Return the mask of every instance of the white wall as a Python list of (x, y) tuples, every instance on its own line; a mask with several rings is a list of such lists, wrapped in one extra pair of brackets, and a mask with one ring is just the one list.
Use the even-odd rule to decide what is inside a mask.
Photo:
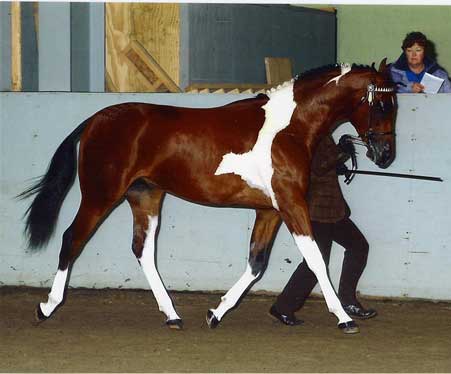
[[(352, 211), (352, 217), (366, 235), (371, 247), (368, 264), (358, 288), (362, 294), (378, 296), (402, 296), (451, 300), (450, 197), (451, 154), (449, 143), (451, 136), (450, 118), (451, 96), (400, 95), (397, 129), (397, 159), (387, 171), (441, 176), (446, 182), (438, 183), (381, 177), (357, 176), (350, 186), (342, 186)], [(36, 93), (0, 93), (1, 146), (0, 151), (0, 285), (50, 286), (56, 269), (62, 233), (72, 220), (79, 202), (79, 191), (77, 181), (64, 203), (55, 235), (46, 250), (29, 254), (25, 249), (22, 216), (30, 201), (17, 201), (13, 197), (31, 183), (31, 178), (43, 174), (56, 148), (70, 131), (96, 110), (114, 103), (129, 101), (163, 103), (184, 106), (213, 106), (250, 96), (245, 95), (109, 94)], [(179, 290), (226, 290), (237, 280), (245, 268), (254, 214), (251, 210), (201, 207), (169, 196), (165, 199), (159, 242), (158, 266), (167, 288)], [(90, 241), (74, 267), (70, 283), (71, 287), (149, 288), (131, 251), (132, 223), (130, 208), (125, 202), (113, 212)], [(282, 226), (275, 244), (268, 269), (262, 280), (254, 286), (253, 290), (280, 291), (301, 259), (286, 228)], [(335, 246), (331, 260), (331, 275), (334, 284), (338, 284), (342, 248)], [(363, 148), (358, 160), (362, 169), (377, 169), (364, 158)], [(346, 123), (335, 133), (354, 132)]]

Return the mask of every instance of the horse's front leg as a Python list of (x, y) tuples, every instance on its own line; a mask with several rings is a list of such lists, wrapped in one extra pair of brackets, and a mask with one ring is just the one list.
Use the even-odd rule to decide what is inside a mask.
[(279, 207), (281, 216), (292, 235), (298, 248), (303, 256), (309, 267), (317, 277), (327, 305), (330, 312), (335, 314), (338, 319), (338, 327), (346, 333), (355, 333), (360, 331), (357, 325), (347, 314), (342, 306), (329, 279), (326, 266), (320, 251), (313, 237), (307, 204), (299, 187), (295, 186), (289, 187), (286, 183), (276, 196)]
[(262, 277), (267, 266), (273, 241), (281, 222), (280, 214), (273, 209), (256, 210), (256, 217), (250, 244), (250, 250), (248, 262), (245, 272), (241, 277), (221, 299), (219, 306), (215, 309), (210, 309), (207, 314), (207, 322), (210, 328), (215, 328), (227, 312), (236, 306), (252, 285)]

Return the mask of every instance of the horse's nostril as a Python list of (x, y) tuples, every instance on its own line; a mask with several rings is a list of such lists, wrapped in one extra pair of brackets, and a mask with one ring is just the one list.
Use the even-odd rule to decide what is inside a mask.
[(368, 151), (367, 149), (366, 155), (370, 160), (374, 160), (374, 155), (373, 151), (369, 149)]

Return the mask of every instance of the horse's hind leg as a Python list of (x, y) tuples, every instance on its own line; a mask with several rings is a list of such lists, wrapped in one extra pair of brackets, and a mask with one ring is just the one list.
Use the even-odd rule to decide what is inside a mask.
[(132, 249), (139, 262), (152, 290), (158, 304), (159, 310), (167, 316), (166, 323), (170, 328), (181, 329), (183, 325), (181, 319), (176, 312), (171, 300), (157, 270), (155, 262), (155, 249), (156, 237), (158, 230), (161, 203), (164, 197), (164, 191), (151, 188), (143, 181), (138, 180), (129, 189), (126, 194), (126, 198), (130, 205), (133, 213), (134, 224)]
[(59, 259), (58, 269), (50, 292), (48, 296), (48, 301), (44, 303), (40, 303), (37, 308), (37, 319), (41, 321), (47, 319), (63, 301), (68, 275), (72, 265), (81, 252), (86, 242), (99, 224), (114, 205), (116, 201), (112, 202), (111, 200), (99, 198), (99, 195), (93, 195), (85, 193), (81, 201), (79, 209), (74, 220), (64, 234)]
[(219, 306), (215, 309), (209, 309), (206, 320), (210, 328), (216, 327), (224, 315), (231, 309), (238, 305), (240, 301), (247, 291), (254, 283), (260, 279), (266, 269), (275, 235), (281, 223), (281, 219), (278, 212), (274, 210), (256, 210), (256, 218), (252, 234), (250, 246), (250, 253), (247, 266), (245, 272), (238, 281), (221, 299)]

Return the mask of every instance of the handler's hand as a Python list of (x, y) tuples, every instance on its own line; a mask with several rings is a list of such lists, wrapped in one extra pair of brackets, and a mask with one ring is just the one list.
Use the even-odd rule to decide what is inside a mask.
[(416, 82), (412, 84), (412, 92), (415, 93), (419, 93), (423, 92), (423, 91), (425, 87), (425, 86), (419, 83), (416, 83)]

